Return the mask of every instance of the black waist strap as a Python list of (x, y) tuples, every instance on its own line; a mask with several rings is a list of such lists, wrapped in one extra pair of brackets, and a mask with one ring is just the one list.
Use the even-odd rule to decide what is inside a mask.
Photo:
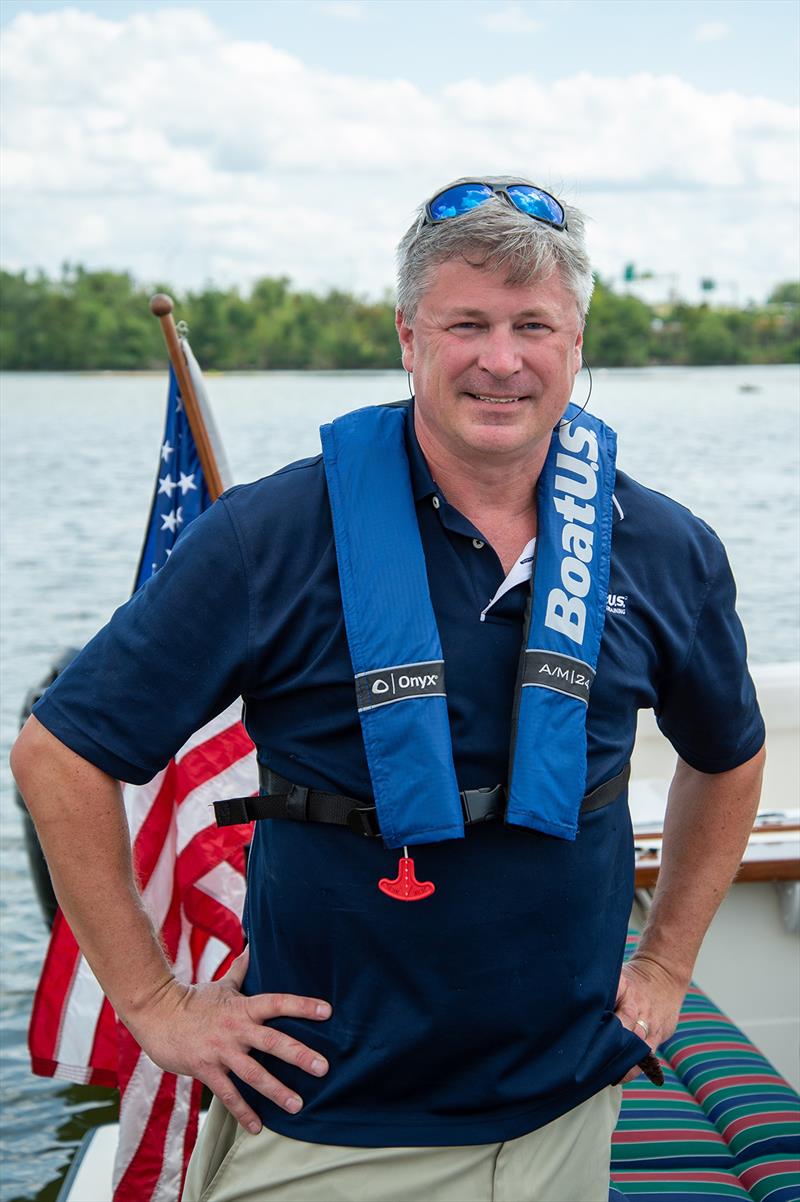
[[(376, 808), (345, 796), (308, 788), (294, 784), (259, 764), (260, 795), (222, 800), (214, 803), (216, 822), (219, 827), (264, 819), (277, 819), (325, 823), (346, 826), (363, 836), (378, 837), (380, 832)], [(503, 817), (506, 806), (506, 792), (504, 784), (460, 792), (460, 796), (465, 826)], [(599, 809), (615, 800), (627, 785), (630, 774), (630, 763), (621, 772), (585, 796), (581, 808), (582, 813)]]

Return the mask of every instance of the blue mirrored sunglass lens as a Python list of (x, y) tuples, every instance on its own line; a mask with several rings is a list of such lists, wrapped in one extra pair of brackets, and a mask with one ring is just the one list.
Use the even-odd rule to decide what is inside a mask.
[(486, 185), (469, 184), (455, 186), (438, 195), (430, 204), (431, 214), (435, 221), (460, 215), (483, 203), (492, 196), (492, 190)]
[(511, 186), (507, 190), (509, 196), (517, 208), (521, 211), (535, 217), (558, 224), (563, 224), (565, 216), (562, 206), (552, 197), (538, 189), (528, 186)]

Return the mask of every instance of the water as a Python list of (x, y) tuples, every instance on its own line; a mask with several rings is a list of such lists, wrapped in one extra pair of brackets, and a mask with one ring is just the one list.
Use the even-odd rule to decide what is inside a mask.
[[(107, 1120), (113, 1112), (113, 1094), (36, 1079), (29, 1073), (25, 1040), (30, 1004), (47, 941), (32, 891), (6, 757), (24, 695), (46, 672), (59, 648), (83, 643), (130, 593), (149, 503), (167, 393), (164, 376), (8, 375), (0, 378), (2, 409), (2, 699), (0, 743), (0, 922), (3, 936), (2, 997), (3, 1164), (0, 1188), (1, 1202), (52, 1201), (76, 1143), (87, 1127)], [(778, 367), (615, 370), (596, 373), (592, 408), (617, 428), (620, 438), (619, 466), (656, 489), (669, 493), (709, 521), (726, 543), (739, 587), (739, 603), (753, 663), (800, 658), (797, 623), (798, 569), (798, 369)], [(317, 426), (345, 409), (405, 396), (405, 376), (398, 373), (285, 374), (208, 377), (208, 387), (235, 480), (250, 480), (318, 449)]]

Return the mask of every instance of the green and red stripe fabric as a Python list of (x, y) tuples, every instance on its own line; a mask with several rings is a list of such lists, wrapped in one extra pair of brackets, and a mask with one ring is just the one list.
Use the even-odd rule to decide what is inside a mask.
[[(707, 1202), (714, 1199), (740, 1199), (752, 1202), (800, 1202), (800, 1097), (726, 1015), (696, 986), (690, 987), (676, 1032), (659, 1050), (666, 1083), (661, 1090), (642, 1077), (624, 1087), (621, 1116), (612, 1141), (612, 1197), (634, 1197), (640, 1202)], [(626, 954), (630, 956), (638, 939), (637, 933), (629, 932)]]
[(692, 1170), (673, 1170), (669, 1171), (633, 1172), (614, 1172), (610, 1200), (615, 1198), (621, 1202), (627, 1197), (635, 1198), (639, 1202), (702, 1202), (728, 1202), (732, 1199), (742, 1202), (752, 1202), (751, 1196), (733, 1175), (726, 1172)]

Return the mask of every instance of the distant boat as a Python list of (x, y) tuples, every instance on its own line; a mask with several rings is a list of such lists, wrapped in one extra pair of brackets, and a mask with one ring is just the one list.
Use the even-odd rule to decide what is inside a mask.
[(741, 393), (757, 393), (761, 391), (760, 386), (750, 383), (743, 383), (738, 386), (738, 391)]

